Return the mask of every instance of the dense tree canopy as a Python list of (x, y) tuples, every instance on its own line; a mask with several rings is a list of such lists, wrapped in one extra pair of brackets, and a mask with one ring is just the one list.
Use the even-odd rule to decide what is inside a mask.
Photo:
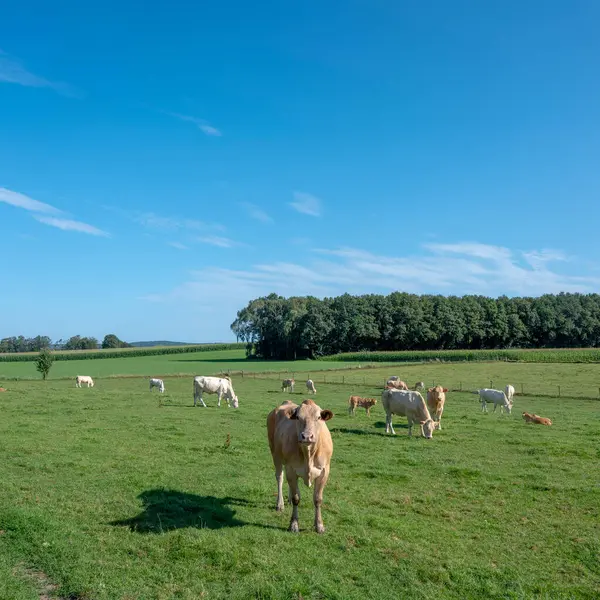
[(0, 353), (17, 352), (35, 352), (47, 348), (51, 345), (51, 339), (46, 336), (37, 336), (33, 338), (26, 338), (23, 336), (19, 336), (15, 337), (8, 337), (0, 340)]
[(121, 341), (115, 334), (107, 334), (104, 338), (102, 344), (102, 349), (116, 348), (131, 347), (131, 345), (126, 342)]
[(494, 299), (482, 296), (446, 297), (395, 292), (387, 296), (377, 295), (354, 296), (347, 294), (334, 298), (297, 297), (285, 298), (274, 294), (253, 300), (238, 313), (230, 328), (243, 341), (247, 342), (248, 354), (269, 359), (311, 358), (339, 352), (373, 350), (409, 350), (570, 347), (595, 347), (600, 345), (600, 294), (566, 294), (510, 298), (504, 296)]

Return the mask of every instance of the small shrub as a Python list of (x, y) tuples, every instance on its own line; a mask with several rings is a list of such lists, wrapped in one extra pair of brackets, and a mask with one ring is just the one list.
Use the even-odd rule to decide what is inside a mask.
[(54, 357), (50, 351), (46, 349), (42, 349), (35, 361), (36, 368), (41, 374), (43, 379), (46, 380), (51, 368), (54, 361)]

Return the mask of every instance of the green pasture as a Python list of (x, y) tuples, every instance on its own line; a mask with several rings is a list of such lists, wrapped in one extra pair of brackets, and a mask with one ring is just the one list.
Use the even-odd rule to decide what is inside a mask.
[[(166, 393), (149, 392), (146, 378), (99, 378), (94, 388), (77, 389), (67, 380), (9, 382), (0, 397), (0, 598), (14, 600), (48, 598), (84, 600), (251, 599), (353, 599), (442, 598), (461, 599), (573, 598), (594, 599), (600, 597), (600, 402), (590, 399), (517, 396), (513, 414), (481, 414), (476, 397), (466, 392), (449, 392), (441, 430), (430, 440), (407, 436), (406, 420), (395, 417), (396, 437), (385, 435), (383, 411), (379, 401), (369, 419), (361, 408), (353, 419), (346, 414), (349, 393), (379, 397), (382, 371), (373, 371), (374, 384), (362, 384), (362, 371), (344, 372), (345, 383), (319, 383), (316, 401), (336, 414), (328, 424), (335, 442), (330, 481), (325, 491), (323, 514), (326, 532), (322, 537), (311, 531), (313, 516), (311, 491), (301, 483), (300, 534), (287, 533), (291, 507), (287, 506), (282, 516), (275, 513), (276, 485), (266, 437), (266, 414), (285, 398), (304, 399), (304, 390), (282, 395), (277, 380), (233, 376), (240, 409), (217, 408), (215, 396), (206, 396), (208, 408), (192, 408), (192, 384), (188, 378), (166, 377)], [(415, 365), (391, 370), (408, 379), (467, 380), (471, 364)], [(532, 365), (493, 364), (498, 383), (549, 376), (549, 371), (532, 372)], [(578, 371), (594, 365), (562, 365), (555, 376), (578, 385), (593, 381), (599, 371)], [(553, 419), (552, 428), (525, 424), (520, 415), (524, 409)], [(88, 361), (90, 369), (111, 361)], [(122, 360), (123, 369), (139, 359)]]
[[(243, 349), (236, 350), (210, 351), (182, 354), (172, 354), (130, 357), (124, 358), (108, 358), (100, 360), (79, 360), (55, 361), (50, 372), (50, 379), (73, 378), (79, 375), (89, 375), (94, 378), (127, 375), (154, 376), (183, 374), (188, 375), (198, 375), (217, 374), (221, 371), (243, 371), (255, 372), (268, 370), (277, 371), (285, 371), (291, 369), (298, 372), (305, 372), (318, 369), (347, 368), (351, 366), (346, 363), (326, 362), (304, 360), (294, 361), (279, 361), (247, 360)], [(0, 362), (0, 386), (3, 379), (39, 379), (40, 375), (36, 370), (34, 362)]]

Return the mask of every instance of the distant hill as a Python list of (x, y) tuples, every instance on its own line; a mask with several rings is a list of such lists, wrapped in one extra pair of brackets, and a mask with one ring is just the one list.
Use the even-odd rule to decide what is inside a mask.
[(163, 341), (140, 341), (138, 342), (130, 342), (131, 346), (136, 347), (145, 347), (166, 346), (177, 346), (192, 345), (196, 344), (185, 342)]

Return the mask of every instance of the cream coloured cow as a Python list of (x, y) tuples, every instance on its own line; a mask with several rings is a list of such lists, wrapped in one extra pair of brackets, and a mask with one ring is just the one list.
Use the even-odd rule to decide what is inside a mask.
[(151, 378), (150, 381), (150, 390), (151, 392), (154, 387), (157, 387), (161, 393), (164, 393), (165, 389), (164, 383), (162, 379), (155, 378)]
[(499, 405), (501, 413), (504, 408), (510, 415), (512, 407), (512, 402), (507, 397), (504, 391), (485, 388), (478, 390), (482, 408), (482, 412), (487, 412), (487, 403), (492, 402), (494, 405), (494, 413)]
[(277, 484), (277, 512), (284, 510), (283, 487), (283, 471), (284, 467), (289, 490), (288, 498), (293, 505), (289, 531), (298, 533), (298, 506), (300, 502), (298, 480), (299, 476), (309, 488), (314, 485), (313, 499), (315, 512), (314, 519), (314, 528), (319, 534), (325, 531), (321, 511), (323, 492), (328, 480), (333, 449), (333, 443), (326, 422), (334, 416), (330, 410), (322, 410), (312, 399), (306, 399), (299, 406), (288, 400), (270, 412), (267, 418), (267, 429), (269, 445), (274, 465)]
[(412, 426), (414, 422), (420, 424), (421, 433), (426, 439), (432, 439), (435, 424), (431, 417), (425, 401), (422, 396), (418, 391), (409, 390), (385, 389), (382, 394), (382, 402), (386, 415), (386, 433), (390, 432), (395, 435), (392, 423), (392, 416), (394, 414), (407, 417), (409, 429), (408, 435), (412, 436)]
[(282, 386), (281, 390), (282, 392), (289, 389), (293, 394), (294, 390), (295, 381), (292, 377), (288, 379), (284, 379), (282, 382)]
[(309, 393), (317, 394), (315, 393), (317, 393), (313, 380), (309, 379), (306, 382), (306, 386)]
[(94, 386), (94, 384), (93, 379), (89, 376), (77, 376), (76, 379), (76, 387), (80, 388), (82, 383), (86, 383), (88, 388)]
[(423, 381), (420, 381), (416, 383), (413, 389), (416, 391), (424, 390), (425, 389), (425, 385)]
[(512, 385), (508, 384), (507, 384), (505, 388), (505, 394), (507, 398), (511, 403), (513, 402), (513, 398), (515, 394), (515, 389)]
[(436, 428), (437, 429), (441, 430), (441, 419), (443, 412), (446, 398), (445, 393), (449, 390), (439, 385), (428, 389), (427, 396), (427, 405), (431, 415), (434, 420)]
[(221, 404), (221, 398), (225, 396), (228, 407), (232, 406), (238, 409), (239, 402), (234, 390), (230, 379), (223, 377), (198, 376), (194, 378), (194, 406), (196, 406), (198, 398), (203, 407), (207, 407), (202, 398), (204, 392), (218, 395), (218, 408)]
[(404, 381), (397, 379), (389, 379), (386, 384), (386, 388), (391, 388), (396, 389), (407, 390), (409, 389), (407, 385)]

